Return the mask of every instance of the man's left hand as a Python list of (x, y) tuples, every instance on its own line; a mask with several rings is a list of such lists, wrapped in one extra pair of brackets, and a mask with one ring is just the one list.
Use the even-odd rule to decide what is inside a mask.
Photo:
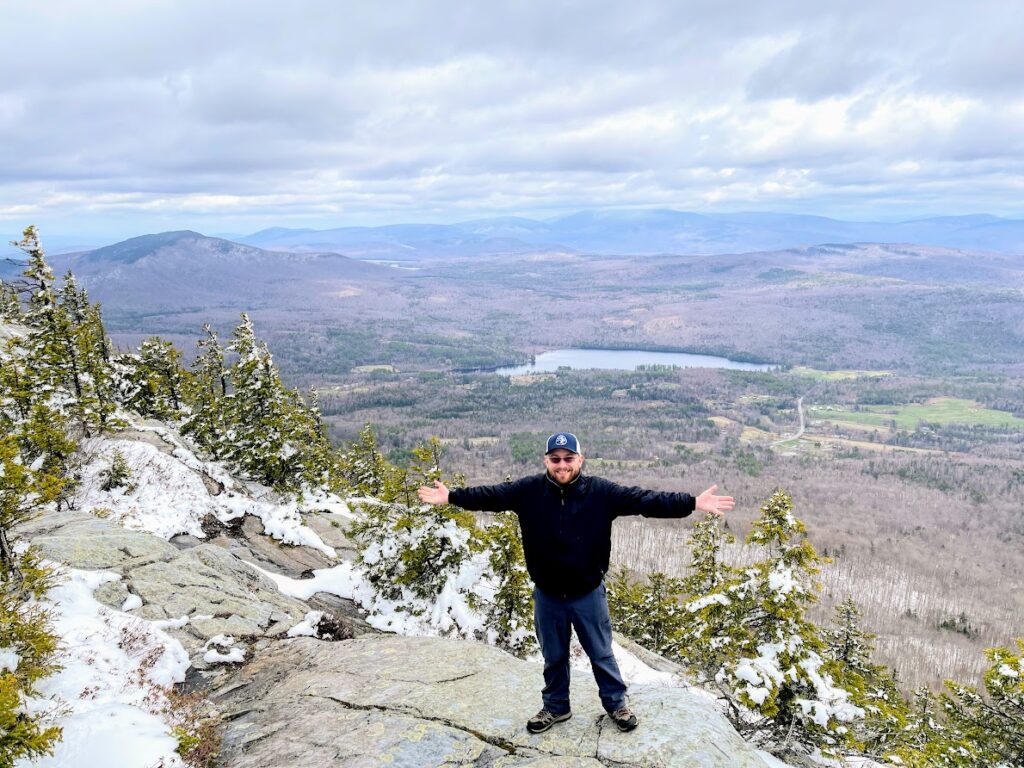
[(717, 485), (713, 485), (696, 497), (695, 504), (696, 510), (712, 514), (716, 516), (721, 516), (734, 507), (734, 501), (733, 497), (716, 495)]

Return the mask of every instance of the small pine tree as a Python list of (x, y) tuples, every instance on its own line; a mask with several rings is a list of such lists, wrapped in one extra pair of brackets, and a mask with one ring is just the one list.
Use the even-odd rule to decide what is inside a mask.
[(952, 724), (944, 718), (940, 698), (925, 687), (914, 690), (905, 728), (900, 735), (899, 743), (885, 756), (889, 762), (913, 768), (975, 768), (979, 766), (992, 764), (982, 758), (975, 746)]
[[(682, 660), (695, 664), (702, 678), (712, 677), (728, 703), (730, 718), (739, 731), (777, 754), (804, 754), (819, 748), (830, 751), (854, 742), (847, 724), (863, 716), (863, 711), (849, 702), (849, 693), (837, 684), (842, 671), (838, 664), (822, 656), (824, 645), (819, 629), (805, 616), (809, 603), (816, 599), (817, 584), (813, 581), (822, 560), (805, 537), (805, 525), (792, 515), (792, 498), (780, 489), (762, 507), (746, 543), (763, 548), (767, 558), (732, 573), (708, 594), (693, 598), (687, 605), (686, 641), (681, 651)], [(694, 658), (693, 649), (704, 649)]]
[(522, 658), (534, 651), (536, 645), (533, 616), (532, 586), (526, 567), (518, 519), (514, 512), (497, 513), (495, 522), (486, 527), (484, 534), (484, 542), (489, 552), (490, 574), (497, 586), (493, 597), (486, 609), (486, 623), (493, 635), (494, 644)]
[(102, 470), (100, 474), (103, 479), (100, 488), (108, 492), (118, 488), (123, 488), (130, 493), (134, 488), (130, 481), (131, 477), (131, 471), (126, 458), (121, 450), (115, 449), (112, 454), (110, 465), (107, 469)]
[(1016, 768), (1024, 767), (1024, 639), (1017, 639), (1017, 652), (1005, 647), (989, 648), (985, 653), (991, 665), (983, 675), (984, 693), (952, 681), (945, 682), (948, 692), (942, 699), (943, 708), (948, 720), (962, 737), (960, 746), (973, 753), (980, 761), (974, 764), (1002, 764)]
[(690, 595), (701, 596), (713, 593), (735, 573), (723, 563), (723, 550), (725, 545), (735, 543), (735, 537), (721, 528), (721, 517), (709, 513), (694, 526), (687, 540), (691, 555), (691, 563), (689, 575), (682, 581), (682, 588)]
[(12, 545), (12, 526), (34, 516), (42, 506), (54, 500), (62, 488), (60, 479), (50, 475), (44, 459), (27, 463), (20, 449), (18, 435), (8, 433), (0, 437), (0, 650), (4, 655), (0, 659), (0, 766), (13, 766), (16, 760), (49, 754), (61, 733), (59, 728), (47, 725), (43, 716), (26, 708), (26, 698), (37, 695), (36, 682), (60, 668), (56, 663), (58, 640), (54, 633), (49, 616), (37, 603), (52, 583), (52, 573), (43, 567), (37, 554), (31, 549), (19, 554)]
[(400, 487), (403, 491), (408, 486), (405, 478), (400, 477), (397, 469), (390, 464), (379, 449), (373, 427), (367, 423), (360, 431), (357, 440), (349, 445), (340, 458), (340, 474), (344, 483), (356, 494), (373, 497), (385, 501), (394, 501), (398, 496)]
[(226, 430), (222, 438), (224, 457), (252, 478), (281, 489), (296, 490), (311, 486), (329, 485), (334, 465), (325, 463), (333, 453), (319, 426), (319, 417), (315, 420), (297, 392), (284, 388), (267, 345), (257, 339), (250, 318), (244, 313), (241, 322), (235, 329), (229, 349), (239, 356), (227, 374), (233, 389), (226, 399)]
[(121, 384), (125, 404), (142, 415), (164, 420), (177, 420), (183, 413), (186, 372), (181, 363), (181, 354), (172, 344), (157, 337), (150, 337), (142, 342), (137, 355), (123, 356), (120, 361), (128, 372)]
[(10, 561), (0, 560), (0, 650), (6, 655), (0, 658), (0, 766), (8, 768), (25, 759), (32, 760), (51, 753), (62, 732), (59, 727), (48, 724), (45, 715), (26, 708), (26, 699), (38, 695), (37, 682), (58, 670), (58, 641), (50, 616), (37, 602), (52, 583), (53, 573), (41, 565), (38, 555), (31, 549)]
[[(27, 437), (22, 437), (17, 434), (7, 434), (0, 438), (0, 561), (9, 564), (13, 563), (15, 558), (10, 544), (11, 530), (16, 524), (23, 522), (38, 514), (42, 507), (59, 498), (68, 484), (62, 473), (62, 463), (54, 460), (37, 445), (29, 441), (37, 438), (30, 428)], [(22, 452), (22, 441), (39, 454), (29, 453), (28, 457)], [(59, 444), (62, 451), (68, 448), (69, 444), (66, 439)], [(27, 463), (26, 458), (34, 456)]]
[[(693, 671), (700, 681), (709, 682), (715, 678), (725, 662), (732, 658), (737, 639), (732, 636), (743, 629), (733, 599), (728, 593), (728, 587), (740, 573), (723, 563), (722, 554), (725, 544), (734, 542), (736, 538), (722, 530), (720, 517), (708, 514), (694, 526), (687, 542), (691, 553), (691, 566), (689, 574), (682, 580), (682, 588), (690, 598), (681, 619), (680, 631), (683, 637), (692, 639), (679, 648), (677, 657)], [(693, 642), (692, 638), (710, 638), (710, 642)]]
[(23, 313), (17, 287), (13, 284), (5, 281), (0, 280), (0, 319), (6, 322), (19, 324), (23, 322)]
[(27, 253), (28, 259), (24, 273), (30, 292), (24, 320), (29, 329), (28, 335), (17, 343), (24, 353), (27, 370), (31, 372), (33, 392), (41, 398), (66, 392), (61, 406), (86, 436), (115, 425), (112, 420), (116, 405), (109, 341), (106, 337), (98, 305), (90, 305), (85, 289), (79, 289), (70, 273), (59, 292), (34, 227), (27, 227), (22, 240), (12, 243)]
[(852, 598), (848, 598), (835, 608), (834, 627), (826, 632), (824, 656), (840, 665), (843, 688), (849, 692), (851, 702), (865, 711), (865, 717), (852, 724), (852, 730), (861, 752), (873, 757), (882, 757), (890, 753), (906, 727), (908, 714), (907, 703), (900, 692), (894, 674), (886, 667), (872, 662), (874, 635), (861, 629), (859, 620), (860, 612)]
[(642, 614), (643, 595), (641, 586), (629, 569), (621, 565), (611, 567), (605, 582), (610, 616), (613, 626), (624, 635), (635, 640), (643, 634), (644, 618)]
[[(380, 466), (388, 480), (386, 488), (389, 500), (369, 499), (357, 502), (365, 517), (353, 525), (349, 532), (356, 541), (360, 561), (366, 569), (368, 579), (379, 593), (391, 600), (402, 599), (406, 591), (421, 601), (432, 601), (438, 596), (447, 581), (470, 555), (483, 549), (482, 535), (472, 514), (449, 505), (426, 506), (419, 503), (414, 489), (440, 478), (439, 458), (440, 442), (435, 438), (428, 443), (414, 448), (414, 469), (398, 470), (384, 462)], [(367, 430), (366, 435), (372, 437), (372, 431)]]
[(656, 653), (669, 657), (677, 656), (682, 640), (682, 631), (684, 608), (680, 601), (682, 590), (682, 580), (657, 572), (649, 574), (644, 582), (635, 581), (626, 567), (619, 567), (613, 570), (607, 583), (609, 607), (614, 626), (623, 634)]
[(227, 409), (228, 377), (225, 365), (225, 351), (216, 333), (209, 324), (204, 324), (203, 329), (205, 336), (197, 342), (198, 353), (195, 359), (191, 376), (187, 378), (184, 389), (190, 412), (182, 424), (182, 433), (191, 437), (216, 458), (222, 458), (227, 450), (223, 440), (227, 430)]

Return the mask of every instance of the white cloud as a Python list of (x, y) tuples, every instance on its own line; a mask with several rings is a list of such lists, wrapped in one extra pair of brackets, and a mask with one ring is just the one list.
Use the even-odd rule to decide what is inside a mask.
[(1012, 3), (905, 2), (837, 2), (643, 3), (338, 3), (310, 0), (295, 3), (147, 0), (49, 1), (0, 5), (0, 24), (9, 32), (0, 59), (0, 226), (14, 231), (32, 220), (59, 228), (126, 228), (136, 232), (165, 225), (244, 230), (274, 223), (322, 226), (509, 213), (542, 214), (598, 205), (652, 205), (709, 210), (756, 208), (858, 216), (978, 211), (1018, 215), (1024, 88), (1016, 50), (1024, 25)]

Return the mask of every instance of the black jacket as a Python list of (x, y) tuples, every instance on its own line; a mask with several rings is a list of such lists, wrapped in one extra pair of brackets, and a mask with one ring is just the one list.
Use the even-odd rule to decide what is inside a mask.
[(449, 494), (450, 503), (469, 510), (494, 511), (511, 510), (519, 516), (527, 569), (536, 586), (547, 594), (567, 598), (585, 594), (598, 586), (609, 567), (612, 522), (616, 517), (630, 515), (658, 518), (680, 518), (691, 514), (696, 506), (694, 497), (685, 493), (661, 492), (619, 485), (603, 478), (581, 475), (571, 484), (560, 486), (544, 473), (501, 484), (454, 489)]

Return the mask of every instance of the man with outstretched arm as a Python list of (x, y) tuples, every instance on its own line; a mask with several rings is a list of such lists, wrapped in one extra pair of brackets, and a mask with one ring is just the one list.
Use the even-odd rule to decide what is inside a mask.
[(604, 710), (621, 731), (631, 731), (639, 724), (636, 716), (627, 705), (626, 689), (612, 651), (612, 633), (603, 578), (609, 567), (612, 521), (619, 516), (634, 515), (656, 518), (682, 518), (697, 510), (720, 516), (734, 507), (733, 497), (714, 495), (718, 486), (712, 486), (698, 496), (623, 486), (602, 478), (583, 475), (584, 454), (576, 435), (561, 431), (547, 439), (544, 457), (545, 472), (503, 484), (451, 489), (439, 481), (419, 489), (419, 499), (430, 504), (452, 504), (468, 510), (493, 511), (511, 510), (518, 515), (528, 571), (534, 583), (535, 629), (544, 660), (543, 708), (527, 722), (528, 732), (539, 733), (571, 717), (569, 647), (572, 627), (590, 660)]

